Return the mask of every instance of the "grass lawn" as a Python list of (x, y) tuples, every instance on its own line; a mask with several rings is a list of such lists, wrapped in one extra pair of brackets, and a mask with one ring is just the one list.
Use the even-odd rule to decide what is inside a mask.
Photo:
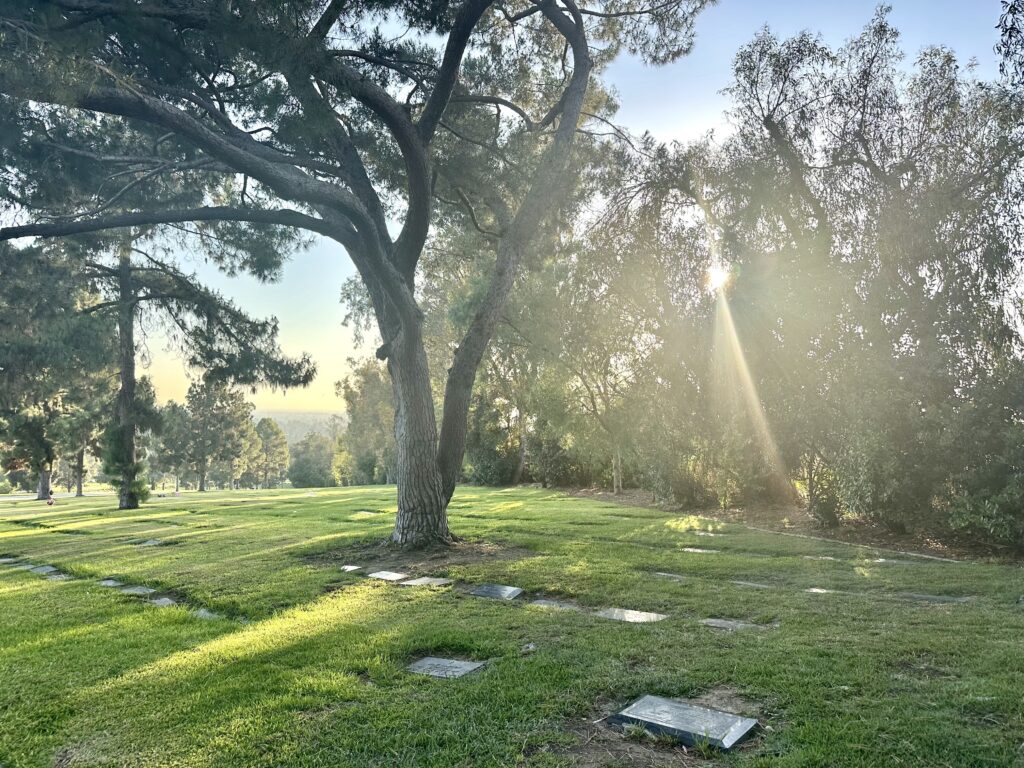
[[(57, 567), (76, 578), (62, 581), (0, 565), (0, 766), (290, 766), (562, 766), (577, 765), (904, 766), (1024, 766), (1024, 578), (1020, 567), (921, 560), (864, 548), (769, 534), (691, 516), (617, 506), (540, 490), (460, 488), (450, 509), (452, 528), (467, 540), (450, 558), (397, 554), (377, 546), (392, 524), (393, 487), (300, 491), (211, 493), (151, 500), (141, 511), (117, 512), (112, 496), (57, 503), (0, 501), (0, 554)], [(645, 693), (718, 702), (757, 716), (765, 728), (745, 746), (725, 756), (684, 750), (592, 723)], [(527, 604), (537, 596), (573, 601), (586, 608), (618, 607), (666, 613), (668, 620), (636, 625)], [(489, 662), (464, 679), (442, 680), (405, 673), (407, 663), (426, 654)], [(455, 587), (405, 588), (359, 575), (380, 568), (456, 579)], [(98, 584), (107, 576), (172, 594), (182, 606), (161, 608)], [(529, 593), (512, 604), (470, 597), (467, 587), (488, 582), (517, 585)], [(779, 626), (727, 633), (698, 623), (711, 616)], [(933, 604), (896, 597), (902, 592), (975, 597), (969, 604)], [(203, 621), (189, 611), (202, 606), (224, 617)], [(163, 545), (139, 548), (134, 542), (152, 537)], [(352, 575), (341, 570), (348, 562), (365, 567)]]

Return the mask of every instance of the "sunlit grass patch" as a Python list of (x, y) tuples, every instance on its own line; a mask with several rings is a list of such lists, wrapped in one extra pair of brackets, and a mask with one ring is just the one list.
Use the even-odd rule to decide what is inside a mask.
[[(74, 574), (75, 581), (58, 582), (0, 566), (0, 764), (16, 766), (84, 765), (199, 766), (568, 766), (591, 731), (574, 726), (601, 702), (620, 706), (644, 694), (694, 698), (725, 687), (756, 704), (770, 730), (726, 762), (737, 765), (871, 765), (880, 754), (908, 765), (1014, 765), (1024, 721), (1020, 570), (1005, 566), (925, 562), (909, 566), (875, 561), (883, 554), (864, 548), (777, 536), (729, 524), (722, 538), (696, 537), (711, 522), (696, 516), (623, 508), (537, 489), (458, 489), (450, 518), (463, 542), (446, 557), (398, 554), (380, 545), (390, 528), (394, 489), (321, 489), (315, 498), (296, 492), (186, 494), (135, 513), (119, 513), (101, 496), (61, 504), (59, 517), (18, 507), (16, 518), (89, 527), (86, 537), (12, 523), (11, 505), (0, 500), (0, 550)], [(455, 681), (405, 674), (405, 664), (426, 654), (486, 662), (479, 671)], [(360, 572), (409, 565), (418, 574), (455, 578), (453, 588), (417, 588), (367, 581)], [(186, 607), (161, 609), (97, 584), (105, 576), (174, 591)], [(659, 612), (670, 617), (654, 624), (630, 625), (594, 617), (591, 612), (605, 606)], [(524, 597), (508, 603), (469, 597), (465, 584), (506, 583), (528, 590)], [(762, 632), (714, 632), (698, 622), (712, 616), (778, 627)], [(898, 593), (977, 596), (970, 604), (928, 604), (900, 599)], [(526, 601), (542, 596), (575, 601), (581, 611), (543, 610)], [(125, 542), (146, 530), (175, 546), (140, 548)], [(188, 613), (196, 605), (227, 614), (228, 619), (203, 621)], [(601, 730), (598, 744), (622, 744), (622, 734)], [(693, 546), (721, 550), (716, 556), (686, 553)], [(733, 581), (767, 583), (767, 589), (744, 588)], [(342, 574), (354, 557), (364, 571)], [(678, 574), (679, 582), (658, 577), (657, 571)], [(601, 526), (568, 525), (597, 518)]]

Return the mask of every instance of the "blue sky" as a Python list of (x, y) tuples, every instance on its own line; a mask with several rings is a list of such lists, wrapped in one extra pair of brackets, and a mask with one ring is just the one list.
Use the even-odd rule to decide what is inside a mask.
[[(605, 76), (617, 91), (621, 106), (618, 122), (636, 132), (648, 130), (661, 141), (690, 140), (712, 129), (719, 133), (728, 130), (723, 114), (729, 105), (720, 91), (729, 84), (732, 56), (766, 24), (779, 36), (788, 36), (806, 29), (821, 35), (826, 44), (837, 45), (858, 32), (872, 18), (877, 2), (857, 0), (723, 0), (698, 17), (694, 52), (672, 65), (653, 69), (628, 56), (612, 64)], [(356, 349), (350, 332), (341, 325), (344, 312), (338, 301), (341, 282), (354, 271), (341, 247), (325, 242), (293, 257), (278, 284), (262, 285), (247, 277), (228, 278), (206, 264), (194, 265), (203, 280), (233, 298), (252, 314), (279, 318), (282, 347), (290, 353), (310, 352), (319, 366), (319, 376), (309, 388), (286, 393), (261, 391), (252, 397), (260, 410), (342, 411), (342, 405), (334, 395), (334, 383), (348, 372), (347, 359), (368, 354), (370, 349)], [(963, 62), (976, 58), (981, 77), (994, 77), (998, 68), (993, 48), (998, 37), (995, 27), (1000, 11), (1000, 0), (892, 0), (891, 21), (901, 32), (908, 63), (927, 45), (941, 44), (952, 48)], [(150, 371), (162, 400), (183, 398), (189, 382), (178, 358), (162, 351), (159, 339), (154, 339), (150, 350), (154, 359)]]

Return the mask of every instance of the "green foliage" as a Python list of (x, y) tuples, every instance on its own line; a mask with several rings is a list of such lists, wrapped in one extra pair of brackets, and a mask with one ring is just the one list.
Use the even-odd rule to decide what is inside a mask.
[(318, 433), (310, 433), (291, 448), (291, 457), (288, 472), (288, 479), (294, 487), (303, 488), (331, 487), (337, 484), (333, 471), (333, 459), (335, 447), (329, 438)]
[(345, 401), (347, 421), (340, 435), (333, 464), (340, 479), (347, 484), (358, 485), (395, 482), (397, 466), (397, 450), (394, 433), (394, 410), (391, 385), (385, 368), (379, 361), (371, 358), (354, 367), (353, 373), (343, 381), (336, 384), (336, 391)]

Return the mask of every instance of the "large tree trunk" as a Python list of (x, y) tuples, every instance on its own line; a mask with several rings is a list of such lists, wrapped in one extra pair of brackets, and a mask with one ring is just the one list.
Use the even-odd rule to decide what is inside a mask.
[(121, 472), (119, 492), (119, 509), (135, 509), (139, 507), (139, 499), (134, 489), (137, 478), (137, 458), (135, 414), (136, 410), (136, 380), (134, 330), (135, 298), (132, 282), (132, 267), (128, 248), (123, 248), (119, 263), (118, 281), (119, 293), (118, 320), (120, 366), (120, 389), (117, 401), (117, 412), (120, 432), (119, 441)]
[(398, 460), (397, 464), (398, 508), (392, 542), (405, 547), (419, 547), (451, 542), (446, 513), (448, 498), (443, 492), (442, 479), (437, 460), (437, 430), (426, 353), (417, 333), (411, 338), (400, 338), (388, 359), (395, 404), (395, 426)]
[(78, 451), (76, 455), (75, 476), (75, 482), (76, 484), (75, 497), (84, 497), (84, 457), (85, 449), (83, 445)]
[(199, 462), (197, 471), (198, 475), (198, 491), (202, 492), (206, 492), (206, 474), (207, 470), (205, 458)]
[(51, 485), (52, 463), (45, 462), (40, 465), (39, 472), (39, 478), (37, 490), (37, 500), (45, 500), (49, 498), (51, 491)]

